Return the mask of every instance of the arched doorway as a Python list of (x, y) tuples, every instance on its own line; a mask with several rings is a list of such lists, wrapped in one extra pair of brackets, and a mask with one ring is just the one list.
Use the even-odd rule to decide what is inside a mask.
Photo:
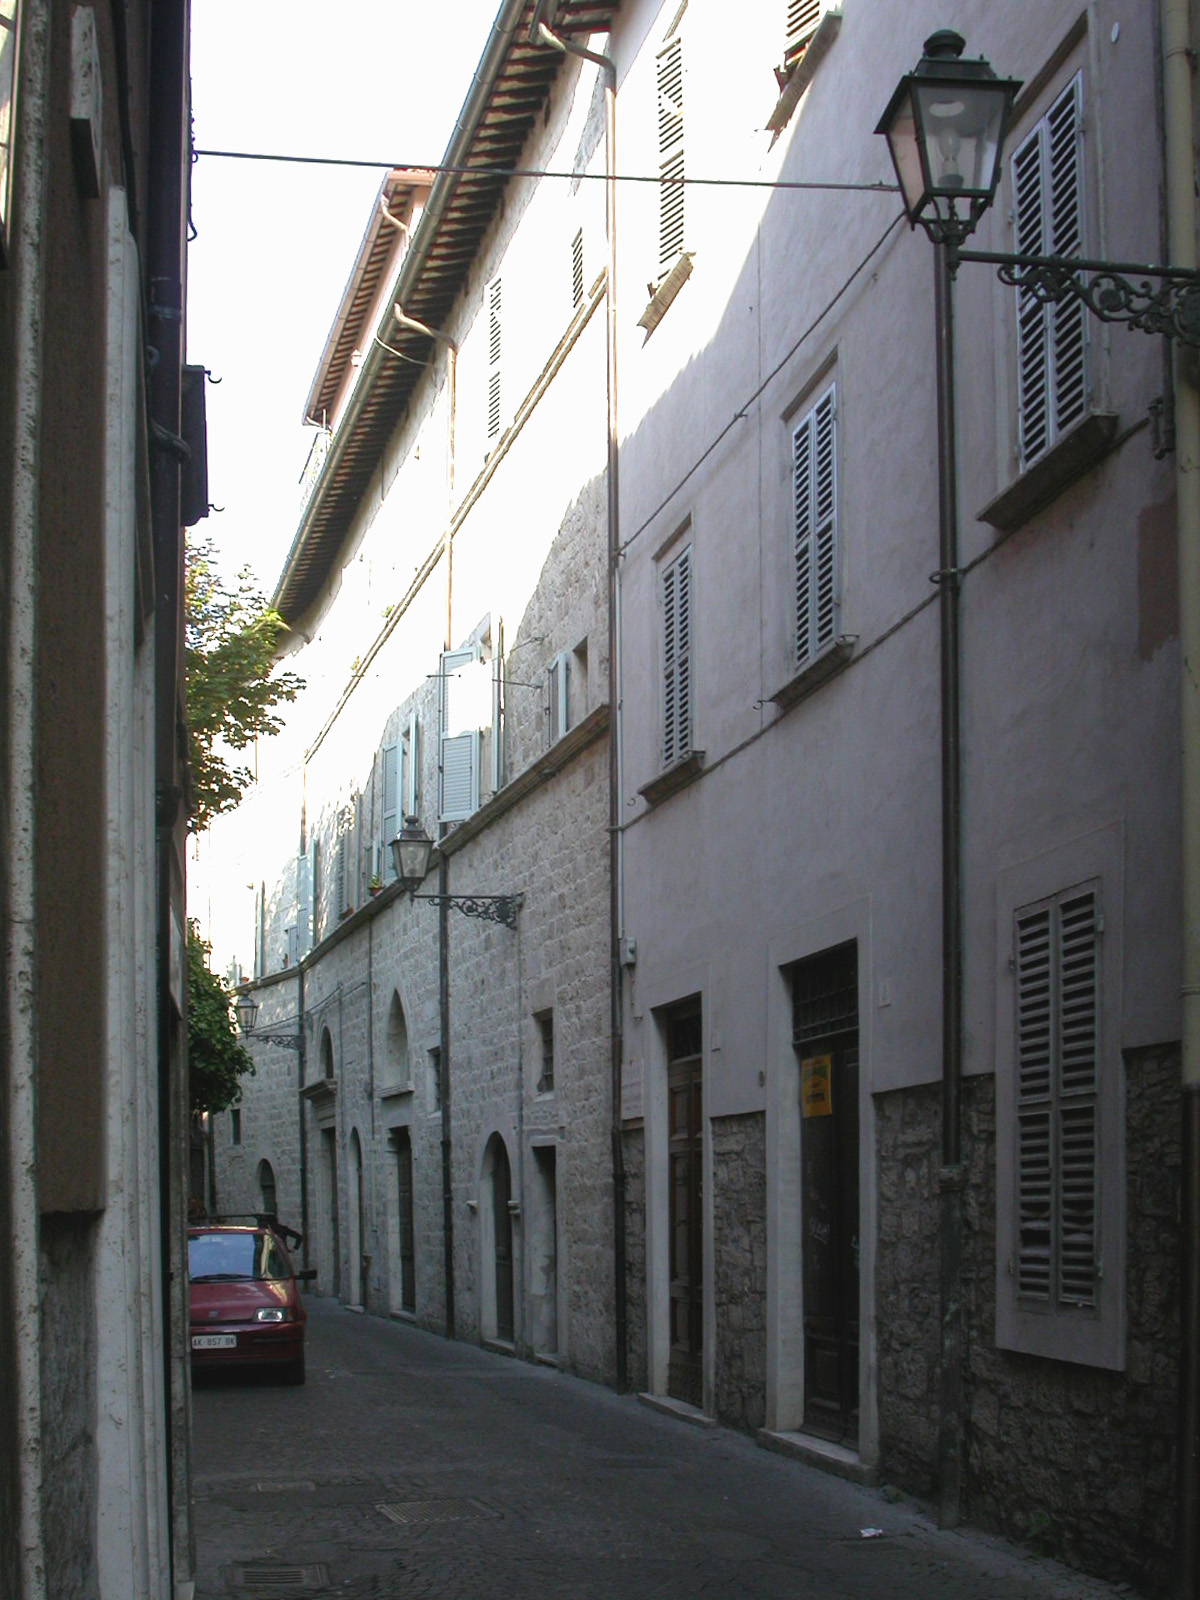
[(348, 1290), (351, 1304), (365, 1307), (367, 1299), (367, 1277), (370, 1258), (363, 1252), (365, 1243), (362, 1146), (357, 1130), (352, 1130), (350, 1138), (350, 1192), (348, 1197), (349, 1251), (349, 1281)]
[(483, 1275), (481, 1305), (481, 1330), (484, 1338), (506, 1343), (514, 1342), (514, 1289), (511, 1167), (503, 1139), (498, 1133), (492, 1135), (485, 1152), (481, 1186), (481, 1262)]
[(270, 1162), (264, 1158), (258, 1165), (257, 1180), (261, 1197), (261, 1213), (271, 1217), (277, 1217), (277, 1199), (275, 1175)]

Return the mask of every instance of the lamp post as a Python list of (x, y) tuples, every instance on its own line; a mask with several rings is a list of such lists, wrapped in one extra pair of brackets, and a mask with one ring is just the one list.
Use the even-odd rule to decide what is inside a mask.
[(964, 39), (948, 29), (929, 37), (922, 60), (899, 84), (876, 131), (887, 138), (911, 226), (922, 225), (935, 247), (939, 517), (939, 570), (933, 574), (940, 595), (941, 831), (943, 1016), (942, 1021), (942, 1135), (939, 1179), (941, 1336), (939, 1441), (938, 1446), (939, 1525), (953, 1528), (959, 1521), (963, 1440), (962, 1205), (965, 1172), (961, 1156), (962, 977), (960, 668), (958, 530), (954, 372), (953, 282), (960, 248), (994, 197), (1005, 133), (1018, 83), (999, 79), (985, 61), (961, 61)]
[(242, 991), (237, 997), (234, 1008), (239, 1028), (245, 1038), (272, 1044), (299, 1052), (303, 1051), (303, 1036), (301, 1032), (291, 1033), (284, 1030), (287, 1025), (269, 1025), (259, 1030), (255, 1025), (260, 1006), (248, 991)]
[[(961, 1030), (961, 891), (958, 570), (954, 380), (953, 282), (962, 261), (995, 266), (1001, 280), (1045, 305), (1074, 300), (1101, 320), (1200, 347), (1200, 272), (1190, 268), (965, 250), (963, 245), (994, 198), (1017, 81), (998, 79), (987, 61), (962, 61), (963, 39), (948, 29), (931, 35), (919, 65), (901, 80), (875, 132), (887, 138), (911, 227), (921, 226), (935, 245), (940, 545), (941, 653), (943, 865), (943, 1109), (941, 1190), (941, 1415), (939, 1431), (939, 1522), (952, 1527), (958, 1520), (962, 1453), (961, 1192), (964, 1178), (960, 1140)], [(1200, 1590), (1200, 1374), (1200, 1041), (1200, 975), (1200, 822), (1188, 822), (1200, 812), (1200, 728), (1193, 726), (1185, 653), (1182, 810), (1185, 819), (1183, 952), (1185, 1016), (1182, 1073), (1186, 1104), (1191, 1099), (1183, 1164), (1181, 1426), (1179, 1518), (1182, 1592), (1192, 1598)], [(1185, 588), (1181, 580), (1181, 637), (1196, 637)], [(1181, 161), (1183, 189), (1192, 195), (1191, 162)]]

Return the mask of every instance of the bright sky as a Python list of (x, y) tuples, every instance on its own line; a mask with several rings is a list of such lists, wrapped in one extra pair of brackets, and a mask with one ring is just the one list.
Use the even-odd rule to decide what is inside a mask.
[[(299, 419), (384, 171), (204, 158), (193, 167), (192, 220), (197, 236), (189, 247), (188, 357), (222, 381), (207, 389), (209, 500), (225, 509), (197, 529), (212, 535), (228, 574), (249, 563), (268, 598), (296, 532), (300, 506), (298, 481), (313, 434)], [(358, 159), (419, 166), (441, 161), (500, 0), (458, 0), (451, 14), (434, 0), (245, 0), (192, 0), (192, 61), (195, 147)]]

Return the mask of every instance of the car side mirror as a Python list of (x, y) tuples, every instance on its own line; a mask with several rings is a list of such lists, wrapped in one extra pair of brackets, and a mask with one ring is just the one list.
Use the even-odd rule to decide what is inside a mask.
[(318, 1269), (314, 1268), (310, 1268), (294, 1273), (294, 1277), (297, 1282), (306, 1283), (314, 1281), (318, 1275)]

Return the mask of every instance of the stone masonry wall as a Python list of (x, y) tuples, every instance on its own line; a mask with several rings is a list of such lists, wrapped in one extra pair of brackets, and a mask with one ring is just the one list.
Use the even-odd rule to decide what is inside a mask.
[(724, 1423), (752, 1432), (764, 1426), (766, 1365), (766, 1200), (765, 1117), (764, 1113), (712, 1118), (714, 1281), (716, 1333), (715, 1368), (715, 1404), (717, 1417)]
[(627, 1357), (629, 1386), (634, 1392), (648, 1389), (648, 1339), (646, 1309), (646, 1229), (645, 1134), (642, 1125), (623, 1130), (625, 1177)]
[[(963, 1133), (968, 1170), (964, 1217), (964, 1296), (967, 1430), (966, 1513), (972, 1522), (1099, 1574), (1132, 1582), (1143, 1592), (1165, 1592), (1170, 1585), (1174, 1527), (1175, 1430), (1179, 1344), (1177, 1284), (1179, 1151), (1178, 1052), (1170, 1047), (1127, 1055), (1127, 1355), (1125, 1372), (1111, 1372), (995, 1348), (995, 1103), (992, 1077), (971, 1077), (964, 1082)], [(878, 1097), (879, 1175), (878, 1303), (887, 1309), (879, 1318), (881, 1461), (886, 1478), (926, 1498), (935, 1493), (938, 1361), (937, 1173), (939, 1162), (939, 1089), (933, 1086)]]

